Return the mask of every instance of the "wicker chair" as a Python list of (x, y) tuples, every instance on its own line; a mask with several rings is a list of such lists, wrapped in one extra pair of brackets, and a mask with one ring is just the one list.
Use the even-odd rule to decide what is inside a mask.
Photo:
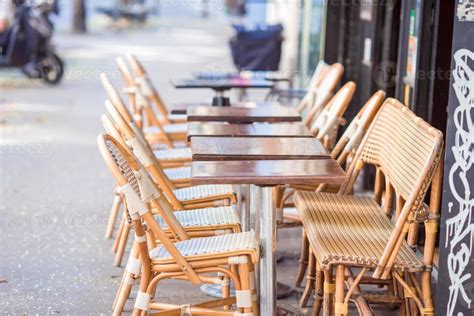
[[(378, 91), (368, 100), (350, 124), (334, 148), (331, 152), (332, 158), (337, 160), (339, 164), (347, 169), (358, 148), (360, 143), (373, 119), (378, 111), (385, 98), (385, 93), (382, 91)], [(299, 262), (299, 268), (295, 284), (299, 287), (302, 282), (307, 269), (308, 269), (305, 288), (299, 303), (300, 307), (305, 307), (310, 297), (315, 285), (316, 266), (314, 255), (310, 255), (309, 242), (307, 238), (305, 229), (303, 227), (302, 232), (302, 237), (301, 250)], [(302, 225), (301, 218), (297, 210), (291, 205), (285, 208), (285, 203), (294, 194), (296, 189), (299, 190), (336, 193), (340, 188), (337, 186), (330, 186), (326, 184), (316, 184), (313, 186), (302, 186), (292, 185), (286, 192), (279, 207), (283, 210), (284, 227), (288, 226), (292, 227)]]
[(127, 59), (132, 68), (135, 75), (135, 81), (138, 85), (139, 89), (145, 97), (147, 99), (156, 106), (158, 110), (160, 115), (159, 120), (166, 124), (178, 124), (186, 122), (186, 117), (182, 115), (173, 115), (169, 113), (157, 90), (154, 87), (146, 72), (145, 68), (143, 66), (136, 57), (135, 55), (131, 54), (127, 54)]
[(312, 122), (327, 104), (333, 95), (343, 75), (344, 69), (342, 65), (338, 63), (332, 65), (326, 70), (321, 72), (321, 77), (313, 80), (310, 82), (315, 86), (310, 86), (305, 96), (297, 106), (298, 112), (302, 115), (304, 124), (309, 128)]
[[(187, 123), (173, 123), (167, 115), (168, 120), (163, 119), (163, 113), (161, 117), (156, 114), (152, 105), (152, 100), (157, 100), (161, 101), (155, 89), (151, 85), (145, 73), (140, 70), (144, 68), (136, 61), (137, 65), (133, 64), (137, 70), (134, 72), (141, 74), (135, 81), (123, 59), (119, 57), (116, 61), (125, 84), (125, 91), (129, 97), (130, 101), (130, 108), (135, 120), (144, 131), (149, 141), (153, 143), (164, 143), (170, 148), (177, 147), (181, 147), (186, 143)], [(143, 94), (148, 93), (148, 98)], [(133, 57), (131, 56), (132, 60), (137, 60)]]
[[(312, 313), (318, 315), (322, 305), (326, 316), (332, 311), (337, 315), (347, 315), (349, 300), (354, 299), (359, 309), (364, 315), (372, 313), (360, 285), (364, 283), (374, 283), (387, 286), (389, 292), (380, 298), (379, 302), (398, 302), (402, 299), (402, 307), (409, 313), (420, 313), (424, 315), (434, 315), (431, 285), (431, 275), (438, 225), (441, 190), (443, 135), (394, 99), (388, 99), (382, 107), (364, 138), (349, 169), (349, 177), (338, 194), (298, 191), (295, 196), (295, 203), (300, 215), (309, 240), (311, 249), (316, 259), (316, 298)], [(376, 183), (373, 198), (349, 195), (358, 176), (364, 165), (376, 166)], [(422, 260), (415, 253), (418, 228), (423, 222), (425, 229), (424, 251)], [(430, 202), (427, 206), (423, 201), (431, 185)], [(352, 274), (355, 267), (362, 269), (356, 276)], [(392, 221), (392, 204), (396, 205)], [(364, 275), (373, 270), (371, 278)], [(421, 284), (417, 278), (421, 274)], [(346, 293), (345, 284), (349, 287)]]
[[(155, 153), (163, 168), (180, 167), (190, 162), (191, 160), (191, 153), (190, 148), (186, 147), (180, 148), (174, 148), (166, 150), (159, 150), (155, 152)], [(134, 120), (132, 115), (127, 108), (125, 104), (117, 91), (111, 83), (105, 74), (101, 74), (101, 80), (111, 102), (117, 109), (127, 122), (134, 122), (133, 124), (138, 127)], [(147, 134), (143, 135), (146, 139)]]
[(145, 167), (152, 174), (153, 178), (169, 200), (173, 206), (175, 210), (181, 210), (221, 206), (225, 206), (236, 202), (236, 198), (231, 185), (210, 185), (196, 186), (178, 189), (176, 189), (161, 167), (156, 156), (147, 142), (143, 137), (140, 129), (128, 124), (118, 111), (110, 102), (106, 102), (107, 111), (122, 135), (125, 142)]
[[(254, 264), (258, 259), (258, 242), (253, 232), (230, 234), (219, 236), (190, 239), (185, 229), (181, 225), (170, 207), (163, 204), (166, 200), (146, 173), (121, 144), (110, 136), (100, 135), (98, 141), (100, 152), (118, 184), (131, 222), (135, 231), (135, 252), (140, 261), (134, 264), (133, 275), (141, 274), (139, 290), (132, 315), (143, 315), (150, 310), (160, 310), (166, 315), (179, 315), (183, 312), (210, 315), (237, 315), (228, 307), (235, 304), (238, 309), (237, 314), (258, 315), (258, 303), (255, 287)], [(151, 301), (155, 294), (158, 282), (166, 279), (188, 281), (195, 285), (206, 283), (223, 285), (223, 299), (192, 305), (181, 306)], [(151, 212), (154, 207), (159, 210), (173, 237), (163, 229), (164, 223), (158, 222)], [(229, 281), (231, 278), (236, 289), (236, 297), (230, 297)], [(143, 221), (149, 230), (146, 235)], [(154, 246), (156, 240), (160, 241), (161, 245)]]

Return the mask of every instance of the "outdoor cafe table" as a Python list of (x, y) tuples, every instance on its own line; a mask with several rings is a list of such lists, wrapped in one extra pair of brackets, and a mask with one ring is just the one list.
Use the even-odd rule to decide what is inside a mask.
[(289, 123), (271, 124), (264, 123), (244, 124), (231, 124), (219, 123), (215, 124), (209, 123), (195, 123), (188, 123), (188, 141), (191, 141), (191, 137), (242, 137), (246, 138), (251, 137), (305, 137), (309, 138), (313, 136), (309, 130), (303, 124), (299, 123), (287, 124)]
[(302, 119), (299, 113), (295, 109), (281, 106), (274, 106), (270, 107), (248, 108), (216, 107), (193, 107), (188, 109), (187, 114), (187, 118), (188, 122), (214, 122), (243, 123), (266, 122), (272, 123), (289, 122), (300, 122)]
[(173, 86), (178, 89), (210, 89), (214, 90), (216, 94), (212, 101), (212, 105), (217, 106), (229, 106), (230, 104), (229, 98), (225, 97), (224, 92), (235, 88), (244, 89), (252, 88), (265, 89), (269, 89), (273, 88), (274, 84), (273, 82), (263, 79), (231, 78), (224, 78), (222, 79), (188, 79), (172, 80)]
[[(213, 106), (209, 103), (196, 102), (192, 103), (178, 103), (173, 105), (170, 111), (170, 114), (179, 115), (186, 115), (189, 108), (196, 107), (208, 107)], [(259, 102), (247, 101), (245, 102), (230, 103), (230, 107), (241, 108), (248, 108), (267, 107), (282, 106), (277, 102)]]
[(191, 142), (192, 161), (199, 161), (234, 160), (276, 160), (299, 159), (328, 159), (330, 156), (318, 139), (312, 138), (276, 137), (269, 138), (269, 137), (236, 138), (232, 137), (194, 137)]
[[(312, 184), (317, 183), (340, 184), (345, 180), (345, 173), (337, 162), (331, 158), (295, 160), (288, 156), (287, 160), (217, 161), (192, 161), (191, 185), (226, 184), (240, 185), (251, 184), (256, 186), (259, 205), (256, 210), (258, 223), (255, 227), (260, 237), (261, 245), (261, 262), (259, 270), (260, 308), (260, 315), (276, 315), (277, 309), (276, 254), (276, 218), (273, 193), (272, 188), (277, 185), (294, 184)], [(245, 219), (249, 219), (251, 214), (247, 214)]]

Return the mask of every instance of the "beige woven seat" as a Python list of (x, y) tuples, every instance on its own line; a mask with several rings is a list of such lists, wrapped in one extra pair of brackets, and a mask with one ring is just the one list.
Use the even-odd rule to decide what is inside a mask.
[(191, 161), (192, 157), (191, 150), (188, 146), (183, 148), (177, 148), (162, 150), (158, 150), (154, 151), (154, 153), (157, 159), (161, 161), (162, 159), (163, 161), (170, 160), (187, 160)]
[[(363, 197), (325, 193), (319, 193), (304, 191), (297, 191), (295, 202), (311, 242), (317, 251), (315, 255), (322, 269), (328, 268), (328, 264), (337, 261), (339, 265), (346, 263), (351, 264), (355, 263), (374, 268), (376, 267), (393, 230), (394, 225), (385, 214), (378, 203), (370, 197)], [(394, 266), (395, 269), (406, 270), (413, 272), (420, 272), (426, 267), (404, 240)]]
[(173, 168), (165, 169), (164, 171), (170, 180), (190, 179), (191, 177), (191, 167), (182, 167), (178, 168)]
[[(207, 227), (211, 226), (217, 230), (219, 226), (227, 229), (230, 225), (240, 227), (240, 221), (237, 209), (232, 206), (227, 207), (221, 207), (204, 209), (183, 211), (177, 211), (173, 213), (177, 219), (184, 228), (189, 228), (196, 227), (200, 230), (203, 230), (203, 227)], [(155, 216), (155, 218), (159, 224), (163, 229), (167, 229), (168, 226), (164, 219), (160, 216)]]
[(205, 198), (210, 196), (227, 195), (232, 195), (234, 191), (232, 185), (200, 185), (198, 186), (194, 186), (186, 188), (177, 189), (173, 191), (177, 199), (181, 201), (186, 201), (196, 199)]
[[(187, 133), (187, 124), (185, 123), (178, 123), (174, 124), (166, 124), (162, 125), (163, 130), (167, 133)], [(157, 134), (161, 132), (161, 130), (157, 127), (152, 126), (148, 127), (145, 127), (143, 130), (145, 134)]]
[[(201, 260), (211, 254), (216, 258), (228, 257), (232, 256), (248, 255), (256, 262), (258, 255), (258, 243), (254, 232), (244, 232), (204, 238), (198, 238), (177, 242), (174, 245), (184, 258), (190, 261)], [(168, 262), (173, 262), (173, 259), (165, 247), (160, 246), (150, 250), (150, 255), (153, 264), (158, 262), (161, 264)]]

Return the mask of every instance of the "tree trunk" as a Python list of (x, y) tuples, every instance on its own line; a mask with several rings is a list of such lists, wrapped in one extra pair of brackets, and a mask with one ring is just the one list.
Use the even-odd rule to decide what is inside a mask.
[(86, 0), (73, 0), (73, 23), (72, 28), (74, 32), (80, 33), (84, 33), (87, 31), (86, 22), (86, 8), (85, 4)]

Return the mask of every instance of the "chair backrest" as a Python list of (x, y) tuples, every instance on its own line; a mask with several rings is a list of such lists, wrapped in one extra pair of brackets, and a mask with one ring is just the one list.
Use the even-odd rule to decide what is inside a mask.
[(124, 91), (124, 93), (128, 95), (129, 98), (131, 111), (135, 114), (137, 110), (136, 105), (136, 87), (132, 73), (131, 73), (123, 59), (119, 57), (115, 59), (125, 86)]
[(356, 84), (353, 82), (348, 82), (333, 96), (329, 102), (311, 124), (310, 129), (313, 134), (318, 139), (322, 141), (326, 149), (331, 149), (334, 145), (337, 135), (338, 128), (341, 122), (342, 117), (351, 101), (356, 89)]
[(112, 84), (105, 73), (102, 73), (100, 76), (102, 84), (107, 94), (110, 101), (117, 109), (124, 118), (129, 122), (133, 120), (132, 115), (128, 109), (127, 108), (123, 100), (117, 90)]
[[(101, 74), (101, 80), (111, 102), (116, 108), (120, 113), (123, 118), (128, 122), (134, 122), (135, 125), (140, 128), (143, 128), (143, 113), (144, 111), (147, 115), (149, 125), (153, 125), (159, 129), (161, 137), (161, 141), (165, 144), (170, 148), (172, 148), (173, 144), (171, 140), (166, 133), (163, 126), (156, 116), (154, 112), (150, 106), (138, 106), (139, 108), (135, 114), (130, 113), (119, 93), (113, 85), (105, 74)], [(144, 100), (140, 95), (139, 91), (136, 95), (138, 100)]]
[(143, 166), (152, 174), (153, 178), (164, 193), (175, 210), (183, 209), (182, 203), (178, 200), (173, 191), (175, 187), (167, 176), (156, 157), (150, 145), (146, 140), (141, 129), (136, 126), (133, 121), (129, 123), (124, 119), (116, 108), (109, 102), (107, 100), (105, 105), (108, 113), (111, 119), (112, 125), (118, 129), (128, 147), (134, 154)]
[(127, 59), (132, 68), (135, 75), (135, 81), (137, 85), (143, 96), (153, 103), (157, 107), (162, 119), (165, 123), (170, 123), (168, 116), (168, 110), (163, 101), (157, 90), (152, 83), (145, 69), (135, 55), (129, 53), (127, 55)]
[(341, 136), (331, 152), (332, 158), (337, 159), (340, 165), (342, 165), (350, 155), (354, 156), (366, 132), (380, 108), (385, 98), (385, 91), (379, 90), (368, 100), (348, 126)]
[[(151, 207), (158, 209), (169, 228), (179, 240), (185, 240), (189, 239), (188, 235), (174, 215), (172, 210), (160, 201), (166, 201), (160, 191), (137, 160), (111, 136), (107, 134), (101, 134), (98, 138), (98, 144), (100, 152), (103, 158), (118, 184), (118, 191), (122, 194), (127, 212), (135, 227), (137, 232), (143, 233), (142, 218), (147, 224), (153, 233), (154, 237), (158, 238), (162, 244), (174, 259), (182, 268), (186, 275), (190, 277), (193, 282), (199, 283), (200, 279), (182, 255), (168, 236), (162, 229), (151, 213)], [(141, 260), (148, 263), (150, 259), (147, 252), (141, 251)]]
[[(346, 193), (350, 192), (358, 175), (365, 164), (374, 165), (383, 176), (386, 185), (385, 204), (395, 193), (397, 214), (395, 227), (384, 250), (373, 276), (385, 279), (389, 277), (402, 243), (406, 238), (411, 222), (424, 211), (424, 198), (435, 173), (438, 175), (434, 183), (438, 186), (440, 182), (439, 178), (441, 166), (440, 162), (443, 150), (443, 136), (441, 132), (432, 127), (395, 99), (387, 99), (378, 113), (363, 140), (356, 154), (348, 173), (350, 176), (348, 180), (342, 187), (340, 193)], [(440, 207), (430, 205), (431, 218), (436, 217)], [(435, 204), (439, 204), (439, 197), (433, 197)], [(432, 187), (435, 191), (439, 196), (439, 188)]]
[(332, 97), (342, 77), (344, 70), (343, 66), (338, 63), (331, 65), (327, 71), (323, 72), (324, 75), (320, 81), (316, 81), (318, 85), (308, 90), (307, 94), (297, 108), (299, 112), (303, 117), (304, 124), (308, 126), (313, 120), (322, 110)]
[(310, 80), (308, 87), (311, 89), (314, 87), (318, 87), (321, 83), (323, 79), (328, 73), (330, 69), (330, 65), (325, 62), (324, 60), (320, 60)]

